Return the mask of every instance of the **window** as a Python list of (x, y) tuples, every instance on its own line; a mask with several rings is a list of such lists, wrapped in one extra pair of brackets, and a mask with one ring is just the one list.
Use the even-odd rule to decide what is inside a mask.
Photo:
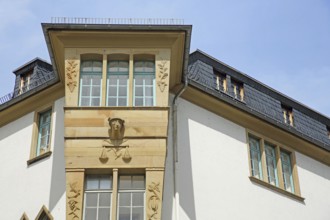
[(108, 67), (107, 74), (107, 96), (106, 105), (109, 106), (128, 106), (129, 102), (128, 96), (129, 92), (129, 67), (128, 56), (127, 60), (109, 61), (108, 64), (107, 69)]
[(250, 169), (252, 180), (258, 179), (262, 181), (267, 183), (267, 185), (272, 186), (276, 189), (289, 192), (296, 195), (300, 196), (299, 184), (298, 183), (297, 170), (295, 164), (295, 160), (294, 153), (289, 150), (285, 147), (279, 144), (274, 141), (259, 137), (256, 135), (248, 134), (249, 157), (250, 159)]
[(31, 73), (30, 71), (29, 73), (27, 73), (20, 75), (20, 88), (19, 92), (20, 94), (25, 92), (29, 90), (30, 81)]
[(135, 60), (134, 63), (134, 79), (133, 86), (134, 84), (133, 93), (133, 106), (154, 106), (155, 104), (155, 63), (154, 59), (152, 60)]
[(226, 75), (218, 73), (216, 73), (216, 90), (224, 92), (227, 92), (227, 88)]
[(290, 125), (290, 126), (294, 126), (294, 119), (293, 115), (292, 108), (287, 106), (282, 105), (282, 111), (283, 115), (284, 123)]
[(118, 202), (118, 220), (144, 220), (144, 208), (145, 200), (144, 202), (145, 192), (145, 181), (144, 176), (138, 175), (126, 175), (122, 176), (119, 176)]
[(36, 220), (53, 220), (53, 218), (49, 211), (48, 210), (44, 205), (39, 212), (36, 218)]
[[(85, 180), (83, 219), (86, 220), (110, 220), (111, 218), (119, 220), (143, 220), (145, 211), (145, 175), (120, 175), (116, 179), (118, 172), (113, 176), (109, 174), (97, 175), (86, 175)], [(116, 208), (111, 206), (116, 203)]]
[(101, 102), (101, 98), (102, 78), (102, 61), (93, 60), (89, 60), (87, 61), (82, 61), (81, 66), (80, 74), (80, 78), (79, 105), (82, 106), (100, 106)]
[(84, 220), (97, 220), (110, 219), (111, 211), (112, 186), (112, 176), (108, 175), (87, 175), (86, 178), (85, 185), (84, 208)]
[(233, 89), (233, 94), (236, 100), (237, 99), (241, 101), (244, 101), (244, 93), (243, 84), (232, 79), (231, 83), (232, 91)]
[(38, 139), (36, 151), (36, 156), (38, 156), (48, 151), (49, 147), (50, 140), (51, 120), (52, 109), (50, 109), (46, 111), (39, 114), (38, 133)]
[(330, 126), (327, 126), (327, 135), (330, 140)]
[(39, 109), (35, 110), (33, 129), (31, 148), (30, 158), (27, 162), (28, 165), (39, 160), (51, 155), (50, 146), (51, 142), (51, 138), (52, 116), (52, 106), (47, 105), (49, 106), (42, 107)]

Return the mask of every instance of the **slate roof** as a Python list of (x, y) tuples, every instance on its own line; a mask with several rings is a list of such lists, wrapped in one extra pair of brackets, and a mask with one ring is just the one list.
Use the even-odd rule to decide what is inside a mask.
[[(298, 136), (317, 145), (325, 150), (330, 151), (330, 140), (328, 136), (328, 130), (330, 126), (330, 119), (285, 95), (269, 87), (247, 75), (229, 66), (201, 51), (197, 50), (190, 55), (188, 67), (188, 83), (193, 86), (206, 92), (213, 96), (234, 106), (244, 111)], [(234, 97), (230, 84), (233, 79), (241, 83), (244, 88), (244, 100), (242, 101)], [(217, 90), (216, 85), (216, 76), (215, 72), (225, 75), (227, 80), (228, 88), (226, 92)], [(291, 107), (294, 117), (294, 125), (292, 126), (285, 123), (283, 118), (282, 105)]]

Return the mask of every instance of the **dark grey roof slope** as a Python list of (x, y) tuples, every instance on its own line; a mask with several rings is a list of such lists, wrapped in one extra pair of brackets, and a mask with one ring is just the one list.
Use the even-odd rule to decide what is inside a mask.
[[(16, 76), (14, 90), (10, 93), (0, 98), (0, 110), (6, 108), (12, 104), (27, 97), (44, 88), (58, 81), (58, 79), (53, 69), (52, 65), (45, 61), (39, 58), (36, 58), (23, 65), (13, 71)], [(23, 86), (21, 84), (22, 76), (27, 74), (29, 75), (29, 79), (27, 84)]]
[[(269, 87), (241, 72), (221, 62), (199, 50), (197, 50), (190, 55), (188, 70), (188, 83), (230, 104), (273, 124), (315, 144), (326, 150), (330, 151), (330, 140), (328, 136), (328, 130), (330, 126), (330, 119), (281, 93)], [(230, 84), (234, 80), (242, 84), (244, 88), (244, 100), (236, 99)], [(292, 110), (294, 117), (294, 125), (292, 126), (285, 123), (283, 117), (282, 106), (289, 106)], [(227, 92), (216, 88), (216, 73), (223, 74), (226, 78), (228, 86)]]

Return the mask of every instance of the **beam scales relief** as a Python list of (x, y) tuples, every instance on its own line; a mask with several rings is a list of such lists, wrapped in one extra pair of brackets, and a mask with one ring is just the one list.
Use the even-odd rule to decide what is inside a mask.
[[(117, 219), (118, 213), (120, 187), (119, 185), (121, 176), (133, 175), (144, 176), (145, 180), (144, 207), (143, 219), (161, 219), (161, 212), (166, 151), (169, 110), (168, 104), (170, 67), (170, 49), (151, 49), (147, 50), (137, 49), (129, 49), (119, 50), (87, 48), (83, 49), (78, 48), (74, 49), (65, 49), (65, 87), (66, 94), (65, 99), (66, 103), (64, 108), (65, 114), (65, 155), (67, 184), (66, 188), (67, 196), (67, 219), (84, 219), (85, 214), (85, 196), (86, 178), (90, 175), (110, 175), (113, 182), (110, 218)], [(133, 76), (134, 58), (136, 54), (153, 54), (155, 71), (154, 86), (155, 101), (153, 106), (134, 106), (133, 100), (134, 90), (134, 80)], [(116, 54), (127, 54), (129, 64), (128, 79), (128, 97), (127, 106), (107, 106), (108, 84), (109, 57), (122, 57)], [(83, 63), (80, 57), (86, 57), (86, 54), (100, 54), (96, 57), (101, 61), (100, 104), (96, 106), (80, 106), (81, 80), (81, 70)], [(141, 55), (136, 57), (145, 57)]]

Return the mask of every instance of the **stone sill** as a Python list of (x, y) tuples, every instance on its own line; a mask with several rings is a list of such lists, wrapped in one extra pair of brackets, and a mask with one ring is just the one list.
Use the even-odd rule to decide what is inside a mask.
[(304, 202), (305, 198), (302, 197), (293, 193), (287, 191), (271, 184), (269, 184), (269, 183), (259, 179), (252, 176), (249, 176), (249, 179), (253, 182), (259, 184), (277, 192), (285, 195), (289, 197), (299, 201), (300, 202)]
[(52, 152), (53, 151), (48, 151), (36, 157), (32, 158), (27, 161), (27, 164), (28, 166), (34, 163), (50, 156), (51, 156)]

